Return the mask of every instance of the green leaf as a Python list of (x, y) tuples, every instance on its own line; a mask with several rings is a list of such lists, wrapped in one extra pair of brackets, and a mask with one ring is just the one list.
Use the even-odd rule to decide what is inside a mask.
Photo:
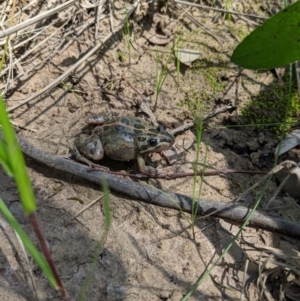
[(31, 241), (24, 231), (22, 229), (16, 220), (11, 213), (2, 200), (1, 198), (0, 201), (0, 211), (1, 211), (8, 222), (18, 234), (20, 237), (25, 247), (37, 263), (52, 285), (57, 289), (58, 287), (57, 283), (52, 272), (48, 263), (45, 259), (36, 248)]
[[(31, 185), (29, 177), (27, 172), (24, 158), (19, 146), (17, 140), (14, 130), (10, 123), (3, 99), (4, 98), (0, 97), (0, 122), (2, 126), (2, 130), (4, 135), (4, 139), (6, 144), (5, 157), (7, 155), (6, 162), (9, 162), (8, 166), (13, 174), (17, 185), (24, 210), (26, 214), (30, 214), (36, 210), (36, 206), (34, 194)], [(3, 157), (4, 152), (2, 152)]]
[(300, 1), (297, 2), (278, 13), (272, 17), (246, 37), (236, 48), (232, 54), (231, 61), (242, 67), (250, 69), (260, 69), (264, 68), (268, 69), (282, 66), (298, 60), (300, 60)]
[[(0, 162), (2, 165), (5, 171), (9, 176), (13, 177), (13, 173), (12, 168), (10, 164), (7, 147), (5, 143), (1, 140), (1, 136), (0, 139)], [(1, 132), (1, 127), (0, 130)]]

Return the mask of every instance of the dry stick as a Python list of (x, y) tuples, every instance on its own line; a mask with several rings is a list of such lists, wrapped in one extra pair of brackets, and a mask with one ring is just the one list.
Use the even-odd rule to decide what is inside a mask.
[[(35, 50), (39, 48), (42, 44), (46, 43), (49, 40), (54, 36), (58, 34), (57, 32), (54, 32), (43, 40), (43, 41), (38, 44), (31, 49), (24, 53), (21, 57), (16, 60), (15, 60), (13, 64), (18, 63), (25, 58)], [(60, 44), (55, 50), (51, 52), (51, 55), (45, 58), (44, 59), (43, 54), (38, 54), (38, 56), (41, 55), (43, 61), (39, 64), (38, 65), (28, 69), (27, 67), (26, 72), (22, 73), (24, 74), (18, 74), (15, 78), (15, 80), (24, 75), (26, 75), (32, 71), (35, 70), (44, 64), (45, 61), (49, 60), (49, 57), (51, 57), (55, 55), (57, 51), (60, 47)], [(44, 27), (43, 31), (47, 29), (51, 26), (60, 21), (60, 19), (56, 19), (50, 24), (45, 28)], [(70, 20), (66, 20), (58, 29), (57, 27), (58, 30), (64, 27), (69, 21)], [(5, 68), (0, 74), (1, 77), (8, 69), (9, 71), (9, 67)], [(64, 43), (64, 39), (60, 37), (61, 43)], [(6, 88), (3, 92), (5, 94), (7, 90)], [(2, 85), (1, 87), (0, 85), (0, 89), (4, 87), (4, 85)], [(41, 34), (42, 30), (41, 32), (38, 34)]]
[(258, 186), (271, 176), (272, 176), (284, 168), (288, 168), (289, 166), (293, 166), (297, 165), (296, 163), (292, 161), (287, 160), (279, 164), (273, 168), (264, 176), (257, 182), (241, 194), (235, 199), (235, 202), (237, 202), (241, 199), (246, 195), (252, 191)]
[(202, 5), (185, 1), (177, 0), (172, 0), (176, 3), (184, 4), (185, 5), (192, 6), (204, 9), (210, 10), (227, 13), (243, 16), (255, 18), (264, 20), (269, 19), (266, 17), (259, 16), (252, 14), (250, 14), (242, 13), (230, 10), (223, 9), (207, 6)]
[[(36, 30), (35, 31), (38, 31), (31, 36), (26, 39), (23, 39), (23, 41), (20, 37), (21, 35), (18, 35), (19, 39), (20, 38), (20, 43), (17, 39), (18, 44), (15, 44), (13, 47), (14, 51), (15, 50), (26, 44), (42, 33), (44, 31), (50, 27), (55, 23), (58, 21), (60, 21), (60, 19), (56, 19), (56, 20), (52, 22), (48, 25), (43, 27)], [(22, 32), (22, 34), (24, 34), (26, 37), (28, 34), (32, 34), (34, 31), (30, 31), (32, 32)], [(2, 52), (4, 51), (0, 51), (0, 54), (4, 53)], [(13, 36), (12, 39), (13, 41)]]
[[(56, 32), (53, 33), (47, 37), (46, 38), (31, 49), (24, 53), (22, 56), (15, 60), (14, 61), (12, 65), (13, 66), (17, 63), (21, 61), (30, 54), (36, 49), (40, 47), (43, 44), (49, 39), (58, 33)], [(9, 69), (11, 67), (6, 67), (5, 69), (1, 71), (0, 76), (4, 75)], [(45, 30), (54, 24), (56, 22), (52, 22), (51, 25), (47, 26), (45, 29)], [(28, 39), (25, 41), (27, 42), (30, 40)], [(15, 47), (14, 45), (14, 49), (16, 49)], [(35, 34), (34, 38), (36, 36)]]
[[(294, 161), (290, 161), (288, 160), (279, 164), (278, 166), (282, 165), (283, 166), (287, 169), (290, 169), (289, 173), (286, 176), (281, 182), (279, 186), (276, 190), (273, 197), (268, 201), (265, 207), (265, 209), (269, 208), (271, 204), (275, 199), (276, 197), (282, 189), (291, 176), (292, 174), (292, 165), (294, 170), (295, 168), (299, 169), (300, 167), (300, 163), (296, 164)], [(277, 169), (273, 174), (277, 173), (278, 171)]]
[(247, 272), (249, 264), (249, 260), (247, 257), (245, 264), (243, 278), (241, 292), (240, 301), (244, 301), (245, 299), (245, 294), (246, 284)]
[[(38, 69), (44, 64), (52, 58), (57, 52), (60, 47), (60, 45), (58, 45), (46, 58), (42, 57), (43, 61), (39, 64), (32, 67), (28, 69), (25, 70), (27, 71), (23, 73), (25, 74), (19, 74), (14, 78), (15, 80), (22, 76), (26, 75), (33, 71)], [(41, 56), (38, 54), (30, 58), (33, 62), (34, 60), (35, 59), (33, 58)], [(1, 88), (3, 86), (0, 86), (0, 90)], [(43, 55), (42, 53), (41, 55)]]
[[(197, 171), (197, 176), (202, 176), (200, 175), (207, 176), (225, 175), (232, 174), (246, 174), (251, 175), (262, 174), (266, 175), (267, 171), (253, 171), (239, 170), (229, 169), (213, 170), (209, 170), (205, 169), (205, 171), (201, 170)], [(126, 172), (117, 172), (111, 171), (105, 167), (97, 164), (93, 164), (93, 167), (89, 169), (89, 172), (98, 171), (104, 171), (112, 175), (127, 176), (132, 177), (130, 178), (147, 179), (151, 177), (151, 176), (144, 174), (130, 174)], [(171, 174), (163, 173), (155, 176), (155, 178), (159, 179), (163, 179), (172, 180), (178, 178), (188, 177), (192, 177), (195, 176), (195, 172), (184, 173), (184, 172), (175, 173)], [(70, 158), (72, 156), (68, 155), (62, 157), (66, 158)], [(250, 187), (251, 191), (254, 187)], [(259, 183), (262, 181), (260, 179)], [(249, 192), (249, 189), (246, 191)], [(263, 181), (265, 178), (264, 176)], [(239, 199), (241, 198), (240, 196)]]
[[(129, 196), (134, 199), (138, 199), (147, 203), (183, 211), (186, 212), (192, 212), (193, 206), (197, 205), (197, 215), (203, 215), (211, 214), (217, 217), (241, 223), (246, 219), (251, 209), (246, 207), (228, 203), (206, 200), (202, 199), (195, 202), (188, 196), (176, 193), (162, 191), (149, 185), (145, 185), (103, 172), (98, 171), (90, 173), (88, 166), (46, 153), (36, 148), (24, 139), (19, 137), (20, 146), (23, 152), (30, 157), (52, 168), (70, 173), (75, 176), (83, 178), (93, 183), (100, 184), (104, 178), (107, 182), (109, 187), (113, 190)], [(263, 213), (257, 211), (253, 213), (248, 225), (282, 233), (292, 237), (296, 237), (300, 238), (300, 225), (296, 223), (279, 218), (271, 217)]]
[(40, 21), (58, 12), (59, 11), (64, 9), (78, 1), (79, 0), (71, 0), (67, 2), (54, 8), (51, 10), (45, 12), (30, 19), (12, 27), (6, 30), (0, 32), (0, 38), (3, 38), (14, 33), (23, 29)]
[(113, 16), (113, 12), (112, 1), (109, 1), (109, 6), (108, 4), (109, 8), (110, 22), (110, 24), (111, 30), (114, 35), (117, 29), (115, 31), (114, 27)]
[[(8, 39), (8, 48), (7, 48), (9, 55), (9, 71), (6, 85), (4, 91), (7, 90), (10, 84), (10, 82), (13, 83), (13, 75), (14, 77), (12, 70), (13, 72), (12, 67), (12, 60), (13, 62), (12, 51), (11, 46), (10, 39)], [(22, 75), (25, 73), (21, 73)]]
[[(184, 12), (186, 13), (186, 17), (190, 19), (193, 22), (199, 27), (201, 28), (214, 38), (218, 43), (222, 45), (225, 42), (224, 39), (221, 39), (208, 28), (202, 24), (189, 14), (187, 13), (188, 11), (191, 7), (190, 7)], [(180, 10), (182, 10), (182, 7), (179, 5), (175, 3), (175, 7)], [(181, 14), (180, 18), (182, 16)]]
[(26, 251), (24, 244), (16, 230), (14, 229), (15, 234), (16, 236), (22, 252), (23, 258), (27, 266), (27, 270), (29, 274), (29, 278), (32, 286), (32, 289), (31, 289), (35, 297), (35, 301), (39, 300), (37, 296), (37, 288), (34, 275), (33, 276), (33, 272), (31, 264), (29, 261), (29, 257)]
[(141, 98), (142, 100), (142, 102), (140, 106), (140, 109), (149, 116), (153, 125), (158, 126), (158, 124), (155, 116), (149, 106), (150, 101), (139, 92), (124, 76), (122, 79), (122, 80), (126, 82)]
[[(213, 170), (209, 170), (205, 169), (205, 171), (201, 170), (197, 171), (197, 176), (202, 176), (200, 175), (207, 176), (223, 175), (234, 174), (250, 174), (254, 175), (259, 174), (265, 174), (268, 172), (264, 171), (253, 171), (239, 170), (229, 169)], [(178, 178), (187, 177), (191, 177), (195, 175), (195, 172), (191, 172), (189, 173), (177, 173), (168, 175), (156, 176), (159, 178), (173, 179)]]
[[(17, 17), (25, 11), (29, 11), (30, 9), (28, 8), (36, 3), (34, 2), (40, 1), (38, 0), (31, 0), (27, 5), (23, 6), (22, 5), (22, 9), (19, 9), (15, 14), (15, 19), (17, 19)], [(5, 24), (7, 26), (10, 20), (10, 18), (6, 18), (8, 19), (2, 23), (1, 24), (2, 27), (5, 28)], [(1, 17), (2, 14), (0, 14), (1, 21), (2, 20), (4, 20)], [(6, 8), (6, 11), (9, 11), (9, 8)], [(11, 1), (7, 1), (8, 3)], [(7, 16), (6, 13), (5, 16)], [(0, 44), (1, 46), (1, 42)], [(5, 10), (5, 7), (4, 8)], [(19, 18), (20, 20), (20, 17)]]
[(284, 186), (291, 176), (291, 174), (288, 174), (283, 180), (280, 184), (276, 190), (274, 194), (267, 203), (264, 207), (266, 209), (270, 207), (270, 206), (273, 202)]
[[(95, 22), (94, 18), (89, 18), (81, 28), (77, 29), (78, 30), (74, 33), (72, 33), (73, 35), (72, 39), (68, 41), (65, 45), (59, 52), (59, 53), (63, 53), (76, 39), (86, 28), (94, 23), (96, 23)], [(101, 20), (107, 17), (105, 16), (103, 16), (99, 19)]]
[(76, 214), (74, 217), (75, 218), (85, 211), (86, 210), (93, 206), (96, 203), (101, 200), (104, 196), (105, 195), (100, 195), (102, 196), (98, 197), (83, 208), (78, 212)]
[[(233, 110), (234, 108), (234, 107), (229, 105), (227, 106), (223, 106), (225, 107), (218, 108), (210, 112), (206, 115), (203, 117), (203, 121), (205, 121), (210, 118), (214, 117), (216, 115), (224, 112), (229, 110)], [(184, 131), (194, 126), (195, 126), (196, 123), (194, 122), (190, 123), (187, 123), (177, 128), (172, 130), (172, 134), (176, 134), (176, 133)]]
[(103, 0), (100, 0), (100, 2), (96, 10), (97, 11), (96, 13), (95, 22), (96, 20), (95, 28), (95, 32), (94, 36), (96, 42), (98, 38), (99, 25), (100, 17), (102, 13), (105, 10), (102, 10), (103, 4)]
[[(22, 101), (18, 104), (11, 107), (7, 109), (7, 112), (11, 112), (23, 105), (29, 102), (54, 87), (59, 83), (65, 79), (71, 73), (84, 62), (91, 56), (108, 40), (112, 37), (113, 33), (110, 33), (105, 39), (94, 47), (84, 56), (74, 64), (74, 65), (55, 80), (35, 94), (23, 101)], [(140, 1), (141, 0), (136, 0), (133, 5), (128, 12), (126, 16), (115, 29), (115, 33), (116, 32), (122, 28), (126, 21), (126, 19), (130, 17), (133, 12)]]
[(245, 21), (246, 22), (254, 24), (255, 26), (259, 26), (260, 24), (243, 16), (239, 15), (236, 17), (240, 18), (240, 19)]
[(103, 89), (100, 85), (99, 88), (99, 90), (101, 93), (113, 96), (118, 100), (123, 102), (125, 103), (130, 101), (128, 100), (127, 100), (121, 97), (117, 94), (108, 90)]
[[(179, 23), (184, 16), (187, 16), (190, 20), (195, 21), (195, 19), (191, 19), (189, 14), (188, 13), (190, 9), (191, 11), (191, 6), (189, 7), (181, 13), (175, 21), (175, 25), (177, 23)], [(200, 27), (206, 31), (214, 38), (220, 43), (221, 43), (219, 39), (206, 27), (200, 23), (196, 21), (195, 24), (196, 24)], [(181, 5), (176, 5), (176, 3), (175, 3), (175, 7), (180, 10), (184, 9), (183, 8), (179, 6)], [(171, 25), (174, 21), (168, 24), (166, 28), (170, 27)], [(198, 0), (194, 0), (196, 1)]]
[[(22, 76), (24, 76), (35, 70), (39, 69), (43, 64), (48, 61), (55, 55), (58, 50), (60, 46), (59, 44), (46, 58), (42, 57), (43, 61), (41, 63), (30, 68), (25, 70), (24, 74), (19, 74), (14, 78), (15, 80), (21, 77)], [(30, 58), (32, 62), (37, 57), (41, 58), (40, 57), (40, 56), (38, 53)], [(2, 86), (3, 86), (3, 84), (0, 88), (0, 90)], [(41, 55), (43, 55), (42, 53)]]

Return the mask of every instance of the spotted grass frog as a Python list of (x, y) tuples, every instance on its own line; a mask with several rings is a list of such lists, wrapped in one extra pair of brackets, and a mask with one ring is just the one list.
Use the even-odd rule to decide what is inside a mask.
[(175, 139), (172, 133), (166, 129), (164, 125), (160, 124), (157, 126), (150, 125), (140, 118), (130, 117), (110, 117), (104, 115), (100, 116), (93, 116), (86, 119), (87, 124), (96, 126), (90, 135), (82, 134), (76, 139), (73, 152), (78, 160), (87, 164), (92, 167), (95, 165), (91, 160), (97, 161), (102, 159), (105, 153), (109, 157), (115, 160), (122, 161), (137, 160), (138, 166), (141, 173), (151, 176), (155, 176), (163, 172), (162, 171), (146, 165), (145, 162), (145, 156), (150, 153), (161, 152), (169, 148), (173, 145)]

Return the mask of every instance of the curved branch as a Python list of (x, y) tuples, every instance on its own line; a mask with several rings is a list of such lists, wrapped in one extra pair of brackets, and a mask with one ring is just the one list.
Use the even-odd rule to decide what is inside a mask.
[[(192, 199), (185, 195), (162, 191), (151, 186), (131, 181), (115, 175), (99, 171), (90, 171), (88, 166), (46, 153), (36, 148), (24, 139), (19, 136), (19, 141), (22, 151), (30, 157), (52, 168), (63, 171), (82, 178), (99, 185), (104, 178), (111, 189), (133, 198), (152, 204), (184, 211), (191, 212), (193, 204)], [(239, 223), (244, 221), (251, 209), (243, 206), (201, 199), (197, 202), (198, 208), (197, 215), (211, 215)], [(269, 216), (261, 212), (255, 211), (250, 220), (249, 225), (253, 227), (263, 228), (271, 231), (275, 231), (293, 237), (300, 237), (300, 224), (283, 219)]]

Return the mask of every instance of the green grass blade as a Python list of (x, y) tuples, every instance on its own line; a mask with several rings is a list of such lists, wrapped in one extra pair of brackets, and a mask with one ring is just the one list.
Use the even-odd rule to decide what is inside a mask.
[(6, 219), (9, 223), (19, 235), (25, 247), (37, 263), (54, 288), (58, 288), (56, 281), (48, 263), (46, 260), (40, 253), (33, 244), (29, 238), (20, 226), (9, 210), (4, 203), (2, 199), (0, 199), (0, 209)]
[(264, 194), (269, 184), (271, 177), (272, 176), (270, 176), (267, 181), (267, 182), (264, 187), (264, 188), (259, 197), (256, 201), (253, 208), (251, 210), (248, 215), (246, 219), (235, 236), (232, 238), (230, 242), (222, 253), (210, 268), (206, 271), (204, 275), (199, 277), (198, 279), (191, 288), (188, 292), (180, 301), (186, 301), (196, 290), (199, 286), (199, 285), (203, 283), (210, 274), (221, 260), (226, 255), (241, 233), (247, 225), (253, 214), (257, 209)]
[(102, 181), (102, 185), (104, 196), (104, 204), (105, 222), (105, 229), (107, 233), (109, 229), (110, 228), (112, 219), (111, 210), (110, 202), (109, 191), (108, 185), (106, 181), (104, 180)]
[(12, 167), (11, 167), (8, 155), (7, 145), (1, 140), (1, 136), (0, 139), (0, 162), (2, 165), (5, 171), (8, 175), (12, 177), (13, 175)]
[(23, 207), (26, 214), (30, 214), (36, 210), (36, 204), (34, 195), (29, 178), (26, 168), (25, 161), (22, 153), (18, 144), (16, 136), (14, 131), (10, 123), (6, 110), (4, 102), (2, 97), (0, 97), (0, 121), (2, 125), (2, 130), (4, 134), (5, 141), (7, 145), (6, 151), (7, 159), (9, 159), (11, 170), (14, 175), (16, 183), (18, 187), (19, 192)]
[(297, 2), (281, 11), (269, 19), (262, 25), (249, 34), (236, 48), (232, 54), (231, 61), (242, 67), (250, 69), (259, 69), (264, 68), (268, 69), (282, 66), (300, 59), (299, 43), (300, 37), (300, 32), (299, 28), (300, 20), (300, 1)]

